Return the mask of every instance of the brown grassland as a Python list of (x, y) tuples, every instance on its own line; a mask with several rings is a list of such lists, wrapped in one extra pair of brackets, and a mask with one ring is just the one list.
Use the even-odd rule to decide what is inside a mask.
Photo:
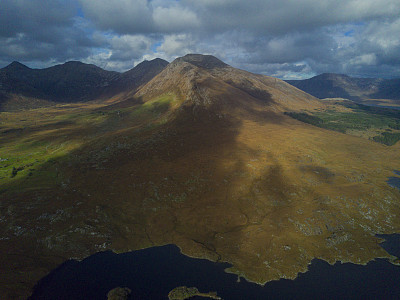
[(121, 252), (172, 243), (177, 244), (185, 255), (232, 263), (230, 271), (260, 284), (281, 278), (295, 278), (299, 272), (305, 272), (312, 258), (320, 258), (332, 263), (339, 261), (363, 264), (377, 257), (391, 257), (380, 246), (375, 234), (400, 232), (400, 192), (385, 183), (394, 169), (400, 169), (400, 143), (389, 147), (363, 138), (324, 129), (300, 122), (284, 114), (285, 111), (322, 110), (326, 104), (277, 79), (252, 74), (228, 67), (209, 69), (197, 67), (187, 62), (178, 61), (173, 63), (131, 97), (112, 99), (108, 101), (58, 105), (27, 110), (0, 113), (0, 292), (6, 298), (28, 296), (34, 283), (68, 258), (83, 258), (95, 252), (110, 249)]

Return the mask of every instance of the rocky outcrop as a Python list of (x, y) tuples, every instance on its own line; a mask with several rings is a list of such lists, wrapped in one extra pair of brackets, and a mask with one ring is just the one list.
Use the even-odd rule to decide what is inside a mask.
[(222, 298), (218, 297), (216, 293), (217, 292), (202, 293), (195, 287), (191, 287), (181, 286), (172, 290), (168, 295), (169, 300), (183, 300), (188, 299), (192, 297), (197, 296), (214, 299), (218, 299), (222, 300)]
[(117, 287), (108, 292), (107, 297), (108, 300), (127, 300), (129, 297), (131, 293), (131, 290), (128, 288), (124, 287)]

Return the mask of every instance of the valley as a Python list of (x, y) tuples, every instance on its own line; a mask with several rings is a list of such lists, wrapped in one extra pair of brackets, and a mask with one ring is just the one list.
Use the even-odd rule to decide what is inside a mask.
[(318, 99), (278, 79), (236, 69), (211, 56), (201, 55), (186, 55), (156, 70), (142, 71), (149, 76), (128, 88), (104, 90), (102, 96), (68, 103), (48, 98), (43, 100), (52, 103), (22, 109), (12, 104), (17, 91), (7, 92), (7, 104), (14, 109), (0, 111), (0, 238), (1, 292), (7, 298), (27, 298), (36, 282), (68, 258), (82, 259), (96, 252), (110, 249), (118, 253), (160, 245), (175, 244), (188, 256), (233, 264), (227, 271), (260, 284), (283, 278), (293, 279), (301, 272), (305, 272), (312, 259), (318, 258), (333, 264), (338, 261), (364, 264), (378, 257), (396, 260), (378, 245), (381, 240), (374, 235), (400, 232), (400, 191), (386, 182), (400, 166), (400, 143), (384, 144), (370, 139), (396, 124), (397, 116), (381, 117), (387, 122), (374, 131), (355, 128), (336, 131), (291, 117), (302, 114), (328, 120), (326, 112), (337, 117), (339, 113), (353, 113), (359, 108)]
[(400, 138), (400, 111), (393, 109), (367, 106), (346, 100), (334, 99), (325, 99), (324, 101), (327, 105), (326, 109), (310, 112), (288, 112), (287, 115), (306, 123), (316, 126), (364, 138), (390, 146), (395, 145)]

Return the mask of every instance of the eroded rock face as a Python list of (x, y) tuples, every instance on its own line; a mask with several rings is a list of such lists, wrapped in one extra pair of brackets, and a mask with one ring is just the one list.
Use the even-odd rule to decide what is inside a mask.
[(113, 289), (107, 293), (107, 299), (110, 300), (127, 300), (131, 294), (132, 291), (128, 288), (124, 287), (118, 287)]

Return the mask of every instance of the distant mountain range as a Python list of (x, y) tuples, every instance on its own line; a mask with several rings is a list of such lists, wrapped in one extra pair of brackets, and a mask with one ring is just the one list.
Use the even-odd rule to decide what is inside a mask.
[[(108, 71), (91, 64), (87, 64), (77, 61), (73, 61), (43, 69), (33, 69), (15, 61), (0, 70), (0, 110), (13, 110), (36, 108), (61, 103), (69, 103), (84, 102), (92, 100), (102, 100), (118, 97), (119, 100), (130, 99), (140, 88), (150, 81), (170, 64), (164, 60), (157, 58), (150, 61), (144, 61), (128, 71), (123, 73)], [(174, 61), (172, 65), (189, 63), (189, 64), (205, 70), (226, 69), (237, 71), (214, 56), (189, 54)], [(224, 74), (225, 83), (236, 89), (245, 93), (257, 99), (269, 99), (270, 95), (261, 87), (257, 88), (255, 83), (247, 79), (236, 81), (234, 76), (228, 76)], [(258, 82), (260, 76), (241, 70), (241, 78), (252, 77)], [(176, 80), (180, 78), (179, 74), (167, 74), (168, 78)], [(269, 81), (282, 86), (283, 81), (274, 78)], [(289, 91), (289, 85), (285, 85), (285, 90)], [(183, 75), (188, 70), (181, 70)], [(222, 74), (213, 74), (217, 77)], [(214, 77), (215, 82), (219, 81)]]
[(339, 74), (326, 73), (304, 80), (287, 80), (288, 83), (320, 99), (327, 98), (344, 98), (357, 101), (375, 99), (383, 99), (400, 100), (400, 79), (363, 78), (356, 78), (345, 75)]
[[(108, 71), (94, 65), (73, 61), (43, 69), (32, 69), (18, 62), (13, 62), (4, 68), (0, 69), (0, 111), (4, 105), (19, 96), (19, 101), (11, 101), (17, 107), (26, 105), (27, 101), (22, 101), (25, 105), (21, 105), (21, 98), (29, 98), (27, 108), (33, 107), (33, 99), (40, 102), (39, 106), (44, 104), (63, 102), (68, 103), (81, 102), (110, 97), (117, 95), (133, 95), (139, 87), (147, 83), (164, 69), (168, 65), (167, 61), (158, 58), (150, 61), (144, 61), (128, 71), (123, 73)], [(381, 99), (400, 100), (400, 79), (362, 78), (356, 78), (340, 74), (326, 73), (304, 80), (287, 80), (286, 82), (318, 98), (344, 98), (356, 101), (365, 101), (373, 99)], [(206, 69), (221, 68), (229, 66), (213, 56), (201, 56), (187, 55), (176, 60), (183, 62), (190, 60), (190, 64)]]
[(0, 103), (6, 101), (13, 95), (18, 95), (56, 102), (79, 102), (92, 100), (104, 96), (108, 96), (127, 91), (134, 91), (141, 85), (149, 81), (163, 69), (169, 62), (158, 58), (151, 61), (145, 61), (139, 64), (129, 71), (122, 73), (104, 70), (97, 66), (76, 61), (71, 61), (66, 63), (43, 69), (32, 69), (18, 62), (13, 62), (5, 68), (0, 69)]

